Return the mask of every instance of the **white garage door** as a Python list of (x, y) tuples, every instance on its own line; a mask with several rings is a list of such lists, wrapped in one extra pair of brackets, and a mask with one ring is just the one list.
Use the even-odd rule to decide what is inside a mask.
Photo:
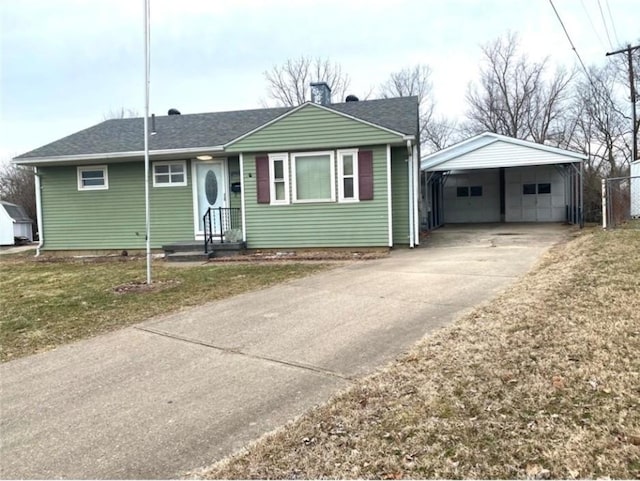
[(467, 223), (500, 222), (500, 204), (499, 169), (473, 171), (461, 172), (449, 175), (444, 188), (444, 223)]
[(538, 166), (534, 167), (508, 168), (505, 172), (505, 222), (560, 222), (566, 220), (565, 203), (564, 180), (561, 174), (552, 166)]

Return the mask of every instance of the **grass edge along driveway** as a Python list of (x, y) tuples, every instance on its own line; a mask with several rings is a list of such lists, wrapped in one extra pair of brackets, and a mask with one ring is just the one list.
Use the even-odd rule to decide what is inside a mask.
[(288, 262), (209, 264), (185, 267), (166, 266), (162, 261), (154, 262), (152, 290), (145, 285), (145, 259), (131, 257), (82, 259), (37, 258), (24, 254), (0, 256), (0, 289), (3, 307), (0, 311), (0, 358), (2, 362), (54, 348), (59, 345), (131, 325), (157, 315), (259, 289), (329, 268), (329, 264)]
[(553, 248), (533, 271), (491, 303), (477, 309), (454, 324), (419, 342), (410, 352), (380, 372), (364, 379), (326, 403), (257, 441), (243, 451), (204, 470), (189, 472), (188, 477), (240, 479), (275, 479), (363, 478), (367, 479), (438, 478), (515, 479), (640, 478), (640, 294), (640, 231), (624, 230), (605, 232), (593, 229)]

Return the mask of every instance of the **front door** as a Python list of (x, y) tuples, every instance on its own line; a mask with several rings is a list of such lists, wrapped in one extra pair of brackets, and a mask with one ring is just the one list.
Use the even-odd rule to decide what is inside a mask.
[[(194, 193), (194, 221), (196, 236), (200, 236), (204, 235), (203, 217), (209, 208), (226, 207), (227, 191), (226, 175), (224, 165), (224, 160), (214, 160), (210, 161), (193, 161)], [(213, 229), (213, 234), (220, 234), (220, 227), (217, 222)]]

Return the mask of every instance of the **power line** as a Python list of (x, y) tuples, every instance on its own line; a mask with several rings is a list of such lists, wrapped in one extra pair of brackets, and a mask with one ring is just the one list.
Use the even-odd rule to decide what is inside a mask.
[[(549, 0), (550, 3), (558, 20), (562, 27), (564, 32), (584, 71), (587, 79), (593, 90), (592, 94), (600, 94), (600, 93), (593, 80), (590, 73), (586, 67), (565, 26), (552, 0)], [(602, 97), (609, 102), (615, 110), (618, 110), (609, 90), (605, 88), (606, 98)], [(621, 126), (618, 124), (618, 130), (622, 137), (624, 137), (624, 133)]]
[(604, 16), (600, 0), (597, 0), (597, 2), (601, 18), (602, 19), (606, 34), (608, 40), (611, 48), (613, 49), (614, 48), (610, 36), (606, 21), (604, 17)]
[(549, 0), (550, 3), (558, 20), (562, 27), (567, 38), (581, 65), (586, 74), (589, 81), (595, 90), (595, 86), (592, 81), (589, 73), (583, 61), (572, 40), (553, 2), (553, 0)]
[(611, 11), (610, 7), (609, 0), (606, 0), (606, 4), (608, 13), (610, 20), (611, 25), (613, 30), (615, 39), (617, 44), (621, 44), (618, 37), (617, 32)]
[(607, 48), (599, 34), (593, 22), (585, 5), (584, 0), (581, 0), (581, 3), (587, 17), (592, 28), (602, 47), (605, 49)]

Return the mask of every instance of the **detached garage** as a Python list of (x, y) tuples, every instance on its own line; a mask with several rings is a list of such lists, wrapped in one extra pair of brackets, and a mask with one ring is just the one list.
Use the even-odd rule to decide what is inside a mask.
[(28, 216), (23, 207), (15, 204), (4, 201), (0, 201), (0, 245), (13, 245), (18, 238), (33, 242), (32, 228), (33, 222)]
[(428, 229), (434, 229), (446, 223), (542, 222), (564, 222), (582, 225), (582, 163), (587, 157), (578, 153), (491, 133), (484, 133), (440, 151), (421, 158), (423, 190), (422, 207), (422, 224)]

